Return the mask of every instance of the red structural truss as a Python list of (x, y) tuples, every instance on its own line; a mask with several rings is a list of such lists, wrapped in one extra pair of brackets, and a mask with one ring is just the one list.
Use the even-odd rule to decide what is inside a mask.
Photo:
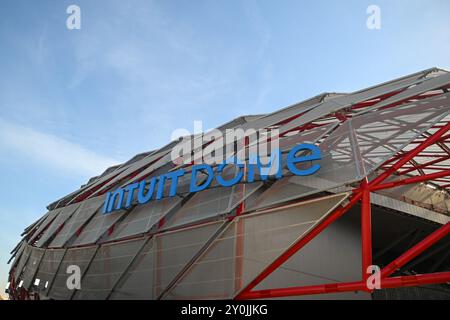
[[(450, 233), (450, 223), (445, 224), (409, 249), (385, 267), (377, 274), (372, 275), (368, 270), (372, 263), (372, 249), (371, 204), (370, 194), (375, 191), (409, 184), (432, 181), (441, 178), (450, 176), (450, 170), (443, 170), (436, 172), (383, 183), (388, 178), (396, 173), (400, 174), (419, 169), (417, 168), (405, 167), (425, 150), (429, 147), (449, 138), (450, 122), (438, 128), (435, 133), (420, 139), (420, 143), (414, 144), (415, 148), (408, 152), (399, 154), (385, 163), (385, 170), (371, 181), (364, 179), (354, 191), (347, 205), (339, 207), (308, 233), (301, 238), (267, 267), (237, 295), (235, 299), (256, 299), (334, 293), (356, 291), (373, 291), (369, 285), (369, 277), (380, 277), (380, 289), (443, 283), (450, 282), (450, 271), (426, 274), (420, 274), (409, 276), (389, 277), (395, 272)], [(254, 290), (255, 287), (331, 224), (345, 214), (350, 209), (357, 203), (361, 203), (361, 222), (362, 274), (361, 281), (353, 282), (333, 283), (309, 286), (277, 288), (262, 290)], [(440, 159), (420, 165), (420, 169), (426, 169), (448, 158), (448, 153), (436, 157)]]
[[(244, 200), (226, 217), (230, 220), (237, 219), (235, 231), (236, 239), (234, 269), (235, 278), (234, 287), (240, 289), (235, 299), (258, 299), (358, 291), (371, 292), (376, 289), (406, 287), (450, 282), (450, 271), (402, 276), (395, 276), (395, 273), (450, 233), (450, 223), (443, 225), (422, 240), (412, 246), (378, 272), (372, 275), (373, 256), (372, 243), (372, 207), (371, 198), (374, 192), (406, 185), (426, 183), (447, 192), (450, 187), (450, 167), (448, 163), (450, 156), (450, 122), (441, 118), (434, 125), (386, 161), (370, 177), (351, 185), (354, 189), (347, 201), (326, 216), (306, 234), (301, 237), (257, 275), (254, 279), (247, 284), (243, 282), (245, 241), (245, 220), (241, 216), (252, 212), (246, 211)], [(317, 285), (288, 287), (257, 290), (257, 286), (295, 254), (301, 250), (323, 231), (353, 208), (357, 203), (361, 206), (361, 280), (353, 282), (327, 283)], [(280, 131), (280, 137), (298, 134), (319, 127), (342, 123), (372, 109), (384, 110), (394, 108), (407, 103), (423, 102), (443, 93), (447, 96), (450, 88), (450, 84), (446, 82), (421, 94), (417, 87), (396, 89), (378, 96), (367, 95), (366, 99), (358, 98), (344, 108), (330, 109), (330, 113), (324, 116), (319, 116), (296, 127), (288, 125), (285, 131)], [(129, 168), (125, 166), (118, 170), (66, 197), (50, 206), (59, 207), (78, 202), (101, 195), (125, 183), (138, 182), (155, 173), (151, 170), (145, 175), (141, 175), (142, 171), (149, 168), (162, 159), (170, 151), (165, 149), (143, 165)], [(10, 296), (19, 299), (38, 299), (39, 295), (16, 284), (14, 272), (14, 267), (10, 275)], [(264, 123), (263, 127), (280, 127), (304, 116), (309, 109), (297, 112), (283, 120), (277, 117), (276, 121)], [(53, 221), (42, 227), (30, 227), (25, 240), (31, 245), (35, 244)], [(183, 272), (188, 270), (189, 264), (173, 281), (173, 285), (183, 276)], [(166, 223), (166, 217), (162, 216), (158, 222), (159, 228)], [(192, 163), (180, 166), (190, 173)], [(373, 288), (371, 279), (379, 279), (377, 288)], [(84, 224), (76, 232), (77, 237), (83, 232)], [(161, 281), (160, 267), (155, 282)], [(108, 230), (109, 235), (114, 231), (115, 223)], [(171, 229), (173, 231), (187, 227), (182, 225)], [(244, 148), (248, 148), (250, 141), (246, 138)], [(151, 237), (157, 234), (148, 232), (147, 236)], [(238, 187), (245, 189), (247, 185), (243, 184)], [(402, 98), (394, 99), (396, 95), (402, 95)], [(212, 142), (203, 143), (202, 148)], [(323, 138), (329, 133), (325, 133), (317, 142)], [(56, 232), (62, 231), (62, 224)], [(320, 103), (326, 101), (324, 95)], [(133, 235), (129, 237), (139, 237), (142, 235)], [(209, 295), (204, 298), (215, 298)], [(410, 89), (414, 92), (407, 94)], [(203, 224), (204, 220), (196, 223)]]

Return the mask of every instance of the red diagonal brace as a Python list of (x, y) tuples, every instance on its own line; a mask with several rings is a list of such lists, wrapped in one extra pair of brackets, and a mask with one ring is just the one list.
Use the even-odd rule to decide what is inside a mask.
[(240, 299), (241, 295), (242, 295), (250, 291), (275, 270), (279, 267), (293, 255), (308, 243), (331, 224), (335, 221), (345, 213), (351, 208), (360, 200), (362, 193), (361, 191), (357, 191), (353, 196), (347, 205), (338, 208), (315, 227), (307, 234), (299, 240), (268, 266), (252, 281), (247, 285), (235, 299)]
[(384, 268), (381, 271), (381, 277), (386, 278), (397, 270), (416, 257), (428, 248), (444, 237), (449, 234), (450, 230), (450, 222), (449, 222), (429, 235), (424, 239), (415, 245), (400, 256)]
[(403, 175), (416, 170), (419, 169), (425, 169), (430, 166), (447, 160), (450, 159), (450, 155), (447, 155), (422, 164), (418, 165), (418, 166), (406, 169), (400, 172), (399, 171), (399, 175)]

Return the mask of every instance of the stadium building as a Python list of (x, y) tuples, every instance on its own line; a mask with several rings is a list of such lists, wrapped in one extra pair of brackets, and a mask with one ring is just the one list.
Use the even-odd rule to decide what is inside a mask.
[[(312, 175), (300, 176), (288, 172), (280, 178), (242, 180), (231, 186), (223, 186), (213, 182), (208, 188), (194, 193), (187, 186), (192, 165), (175, 164), (171, 159), (171, 150), (179, 141), (174, 141), (160, 149), (137, 155), (125, 163), (107, 169), (101, 175), (92, 178), (79, 189), (49, 205), (48, 212), (24, 230), (22, 240), (13, 250), (7, 292), (11, 299), (261, 299), (279, 298), (300, 299), (394, 299), (399, 298), (450, 299), (450, 92), (450, 72), (433, 68), (352, 93), (325, 93), (267, 115), (242, 116), (217, 128), (222, 131), (232, 128), (278, 129), (280, 150), (284, 155), (299, 144), (314, 144), (321, 149), (322, 158), (302, 165), (320, 164), (320, 169)], [(105, 214), (103, 208), (107, 195), (114, 191), (180, 169), (186, 172), (180, 181), (175, 195), (140, 203), (134, 198), (129, 205)], [(80, 287), (71, 286), (77, 267), (80, 272)]]

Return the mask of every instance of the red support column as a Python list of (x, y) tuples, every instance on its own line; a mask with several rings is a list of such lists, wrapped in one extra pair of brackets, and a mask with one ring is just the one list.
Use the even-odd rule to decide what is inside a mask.
[(361, 224), (362, 258), (362, 278), (365, 283), (370, 275), (367, 273), (368, 267), (372, 265), (372, 238), (371, 215), (371, 211), (370, 190), (368, 184), (367, 179), (364, 179), (361, 186), (362, 191), (361, 210)]

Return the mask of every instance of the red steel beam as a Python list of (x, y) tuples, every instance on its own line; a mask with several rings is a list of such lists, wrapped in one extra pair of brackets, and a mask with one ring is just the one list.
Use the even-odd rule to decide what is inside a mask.
[(400, 153), (397, 154), (392, 157), (385, 162), (382, 166), (384, 167), (389, 164), (401, 158), (407, 154), (405, 151), (404, 153), (401, 149)]
[[(443, 153), (443, 151), (435, 151), (433, 152), (435, 153), (430, 153), (434, 151), (431, 150), (430, 150), (426, 152), (431, 152), (429, 153), (422, 153), (415, 156), (415, 158), (439, 158), (448, 156), (448, 153)], [(407, 153), (399, 153), (388, 160), (383, 164), (386, 165), (397, 160), (405, 155)]]
[[(424, 169), (420, 169), (417, 171), (422, 172), (425, 170), (429, 170), (427, 171), (432, 172), (434, 171), (435, 172), (444, 170), (448, 170), (450, 169), (450, 165), (448, 166), (431, 167), (428, 167)], [(427, 174), (425, 173), (421, 174), (423, 175)], [(410, 168), (412, 167), (408, 167), (406, 168)], [(405, 168), (404, 166), (403, 168)]]
[[(366, 283), (362, 281), (358, 282), (337, 283), (299, 287), (293, 287), (272, 289), (249, 292), (240, 295), (239, 299), (250, 299), (277, 298), (291, 296), (309, 295), (335, 293), (345, 292), (362, 291), (366, 289)], [(381, 279), (380, 284), (381, 289), (426, 285), (450, 282), (450, 271), (444, 272), (429, 274), (423, 274), (408, 276), (402, 276), (384, 279)]]
[(450, 170), (445, 170), (445, 171), (413, 177), (399, 180), (385, 183), (376, 185), (371, 187), (370, 189), (371, 191), (375, 191), (383, 189), (387, 189), (403, 185), (418, 183), (432, 180), (443, 177), (450, 176)]
[[(426, 167), (418, 166), (404, 166), (403, 168), (406, 170), (408, 170), (408, 173), (412, 171), (416, 171), (431, 170), (435, 171), (440, 170), (445, 170), (450, 169), (450, 165), (448, 165), (442, 164), (444, 165), (436, 166), (432, 166), (430, 165)], [(402, 175), (404, 174), (404, 171), (402, 171), (397, 174)]]
[[(405, 90), (399, 90), (401, 91), (396, 91), (380, 97), (373, 99), (357, 103), (350, 108), (354, 109), (359, 109), (371, 106), (382, 101), (403, 91)], [(421, 100), (441, 95), (444, 93), (424, 93), (419, 95), (418, 95), (404, 99), (386, 106), (383, 109), (387, 107), (397, 106), (397, 105), (410, 102), (413, 100)]]
[(364, 108), (370, 106), (371, 106), (384, 100), (400, 93), (406, 89), (400, 89), (402, 90), (398, 90), (384, 94), (378, 97), (368, 100), (360, 102), (357, 103), (351, 106), (351, 109), (355, 109), (353, 110)]
[(288, 249), (268, 266), (252, 281), (246, 286), (236, 298), (239, 299), (241, 295), (247, 293), (255, 287), (275, 270), (279, 267), (293, 255), (308, 243), (330, 225), (344, 214), (358, 202), (362, 195), (362, 191), (357, 191), (346, 206), (337, 208), (334, 212), (329, 215), (306, 235), (300, 239)]
[(426, 158), (439, 158), (448, 156), (448, 154), (446, 153), (442, 153), (442, 150), (441, 153), (427, 154), (423, 153), (415, 156), (415, 158), (423, 157)]

